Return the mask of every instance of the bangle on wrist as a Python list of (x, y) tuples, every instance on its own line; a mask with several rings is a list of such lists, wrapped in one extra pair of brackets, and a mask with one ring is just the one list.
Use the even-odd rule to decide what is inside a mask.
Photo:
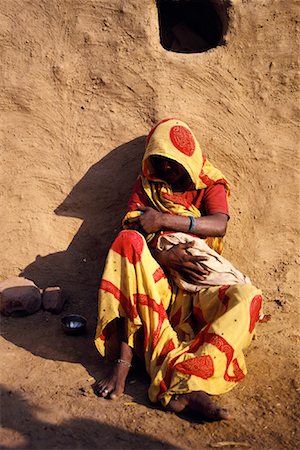
[(189, 233), (191, 233), (194, 229), (196, 225), (196, 221), (194, 217), (192, 216), (188, 216), (190, 220), (190, 224), (188, 230)]

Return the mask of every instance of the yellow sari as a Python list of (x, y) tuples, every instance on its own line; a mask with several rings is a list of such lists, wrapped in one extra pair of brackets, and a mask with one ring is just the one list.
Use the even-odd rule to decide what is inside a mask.
[[(118, 236), (109, 250), (99, 292), (98, 322), (95, 339), (96, 346), (102, 356), (119, 357), (116, 339), (116, 318), (125, 318), (128, 344), (135, 350), (139, 349), (140, 337), (143, 336), (142, 351), (147, 371), (151, 378), (149, 397), (152, 402), (160, 402), (166, 407), (173, 395), (199, 391), (214, 395), (225, 393), (234, 387), (247, 373), (243, 352), (251, 343), (256, 323), (259, 318), (262, 305), (262, 292), (250, 284), (243, 284), (215, 286), (203, 289), (196, 293), (190, 293), (179, 288), (167, 278), (163, 270), (152, 256), (146, 241), (142, 234), (133, 230), (123, 230)], [(199, 217), (199, 210), (193, 205), (183, 206), (167, 184), (157, 178), (150, 161), (149, 156), (159, 155), (174, 159), (186, 169), (196, 189), (202, 189), (217, 183), (223, 183), (229, 195), (229, 186), (222, 173), (206, 160), (194, 135), (185, 123), (176, 119), (166, 119), (158, 124), (149, 134), (142, 169), (142, 180), (143, 188), (153, 207), (161, 212)], [(207, 238), (208, 244), (221, 254), (224, 241), (220, 238)]]

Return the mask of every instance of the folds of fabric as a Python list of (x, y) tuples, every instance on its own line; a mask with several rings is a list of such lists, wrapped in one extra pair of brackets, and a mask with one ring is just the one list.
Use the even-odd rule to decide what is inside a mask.
[(95, 342), (99, 351), (103, 356), (113, 351), (116, 336), (114, 325), (115, 321), (123, 317), (126, 322), (128, 344), (133, 348), (139, 329), (143, 331), (143, 350), (146, 368), (151, 378), (149, 397), (152, 402), (161, 401), (164, 406), (168, 404), (173, 394), (203, 391), (212, 394), (220, 394), (228, 391), (246, 375), (246, 369), (243, 352), (250, 344), (262, 305), (261, 292), (252, 285), (214, 286), (193, 294), (170, 285), (162, 269), (152, 256), (143, 236), (136, 231), (128, 230), (121, 232), (114, 242), (108, 255), (99, 293), (99, 314)]
[(178, 287), (190, 292), (197, 292), (204, 288), (218, 285), (251, 284), (250, 279), (233, 266), (229, 261), (210, 248), (204, 239), (184, 233), (178, 232), (174, 232), (170, 233), (165, 233), (158, 237), (157, 248), (162, 251), (171, 249), (174, 246), (183, 243), (193, 243), (193, 247), (186, 249), (188, 253), (194, 256), (203, 256), (207, 258), (205, 264), (210, 273), (206, 276), (204, 280), (194, 283), (184, 280), (178, 272), (171, 270), (170, 271), (172, 278)]

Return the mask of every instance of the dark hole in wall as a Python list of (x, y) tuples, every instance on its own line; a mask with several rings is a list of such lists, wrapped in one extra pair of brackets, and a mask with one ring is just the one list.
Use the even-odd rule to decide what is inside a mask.
[(162, 46), (167, 50), (180, 53), (198, 53), (206, 51), (223, 43), (223, 38), (227, 30), (228, 22), (227, 9), (226, 2), (214, 0), (157, 0), (158, 13), (160, 32), (160, 41)]

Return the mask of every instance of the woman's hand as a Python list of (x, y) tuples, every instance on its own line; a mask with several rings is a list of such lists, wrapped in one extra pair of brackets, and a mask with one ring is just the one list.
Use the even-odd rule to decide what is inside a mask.
[(137, 217), (129, 218), (126, 222), (127, 227), (135, 229), (142, 229), (146, 235), (147, 234), (153, 233), (161, 230), (163, 221), (164, 214), (155, 210), (154, 208), (141, 206), (139, 208), (142, 214)]
[(194, 256), (188, 253), (186, 249), (193, 247), (194, 242), (189, 243), (183, 243), (173, 246), (170, 250), (162, 251), (154, 250), (153, 253), (154, 256), (160, 264), (170, 269), (177, 271), (182, 277), (185, 281), (196, 283), (204, 280), (208, 276), (210, 272), (207, 267), (203, 262), (209, 259), (203, 256)]

